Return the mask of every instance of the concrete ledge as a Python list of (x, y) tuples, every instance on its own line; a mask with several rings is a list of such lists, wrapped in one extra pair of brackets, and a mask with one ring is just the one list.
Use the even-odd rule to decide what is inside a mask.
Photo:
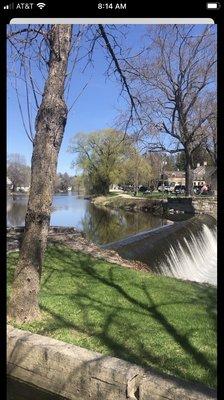
[(110, 357), (53, 339), (17, 329), (9, 325), (7, 337), (7, 372), (10, 377), (28, 383), (33, 386), (64, 397), (69, 400), (127, 400), (161, 400), (165, 398), (172, 400), (203, 400), (216, 399), (216, 391), (198, 384), (192, 384), (166, 375), (158, 374), (153, 371), (146, 371), (142, 368), (114, 357)]

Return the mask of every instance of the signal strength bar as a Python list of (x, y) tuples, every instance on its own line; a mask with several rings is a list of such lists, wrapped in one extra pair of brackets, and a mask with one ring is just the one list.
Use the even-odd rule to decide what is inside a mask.
[(8, 9), (13, 10), (14, 8), (14, 3), (13, 3), (6, 5), (2, 8), (4, 9)]

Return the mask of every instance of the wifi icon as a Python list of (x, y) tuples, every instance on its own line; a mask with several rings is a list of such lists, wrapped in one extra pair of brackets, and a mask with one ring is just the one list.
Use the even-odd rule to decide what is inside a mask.
[(41, 9), (42, 9), (47, 5), (44, 3), (38, 3), (37, 6), (38, 7)]

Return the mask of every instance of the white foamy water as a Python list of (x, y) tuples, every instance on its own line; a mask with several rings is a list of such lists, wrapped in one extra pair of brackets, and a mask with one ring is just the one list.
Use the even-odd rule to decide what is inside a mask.
[(159, 265), (164, 275), (177, 277), (178, 278), (199, 282), (205, 282), (217, 286), (217, 229), (212, 230), (207, 226), (203, 224), (202, 229), (197, 235), (191, 234), (190, 237), (191, 240), (184, 239), (188, 252), (178, 241), (176, 249), (172, 245), (169, 251), (164, 262)]

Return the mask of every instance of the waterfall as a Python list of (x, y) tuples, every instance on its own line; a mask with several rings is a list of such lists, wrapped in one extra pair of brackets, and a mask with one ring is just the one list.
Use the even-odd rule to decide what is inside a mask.
[(184, 239), (184, 243), (177, 242), (175, 246), (171, 245), (169, 250), (166, 254), (164, 260), (158, 265), (157, 269), (161, 273), (168, 276), (172, 276), (186, 280), (209, 283), (216, 286), (217, 284), (217, 228), (209, 228), (207, 225), (203, 224), (201, 230), (196, 233), (191, 233), (189, 237)]
[(193, 217), (189, 219), (165, 226), (133, 235), (112, 243), (106, 244), (103, 248), (116, 250), (121, 257), (142, 262), (149, 267), (149, 270), (157, 274), (165, 275), (187, 280), (217, 285), (217, 222), (215, 218), (209, 215), (204, 214)]

